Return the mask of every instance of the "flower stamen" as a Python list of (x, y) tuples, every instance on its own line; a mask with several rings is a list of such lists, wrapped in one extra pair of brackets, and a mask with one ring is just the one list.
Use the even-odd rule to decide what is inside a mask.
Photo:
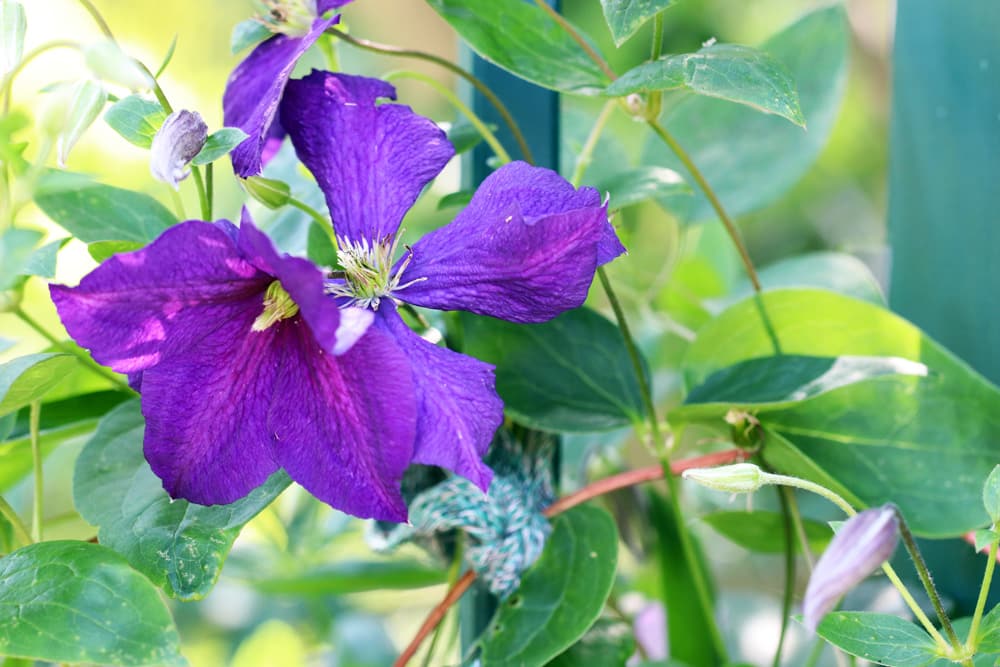
[(393, 271), (393, 261), (399, 242), (399, 238), (388, 235), (377, 241), (366, 239), (354, 241), (345, 237), (338, 237), (338, 261), (342, 269), (333, 275), (338, 278), (342, 278), (343, 282), (332, 282), (327, 285), (327, 292), (335, 296), (350, 299), (349, 305), (377, 310), (383, 299), (427, 278), (416, 278), (401, 285), (400, 280), (413, 257), (412, 248), (405, 246), (407, 252), (396, 271)]
[(295, 316), (300, 309), (287, 292), (281, 285), (280, 281), (275, 280), (267, 287), (264, 298), (264, 310), (254, 321), (251, 327), (252, 331), (259, 332), (266, 330), (278, 322)]

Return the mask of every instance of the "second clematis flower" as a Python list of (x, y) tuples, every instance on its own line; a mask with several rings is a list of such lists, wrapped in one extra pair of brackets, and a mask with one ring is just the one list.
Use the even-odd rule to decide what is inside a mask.
[(375, 311), (374, 329), (384, 332), (406, 353), (414, 387), (418, 409), (413, 461), (448, 468), (487, 490), (492, 474), (481, 459), (502, 419), (502, 404), (495, 391), (493, 367), (475, 359), (429, 343), (408, 328), (397, 311), (398, 302), (442, 310), (463, 310), (522, 323), (543, 322), (584, 303), (597, 267), (624, 252), (596, 189), (577, 189), (553, 171), (516, 162), (500, 168), (482, 183), (470, 202), (453, 222), (423, 237), (397, 257), (400, 222), (426, 186), (455, 153), (440, 127), (403, 105), (380, 103), (381, 98), (395, 99), (395, 88), (381, 80), (315, 71), (306, 78), (289, 82), (279, 114), (299, 157), (323, 189), (338, 241), (338, 260), (342, 269), (328, 283), (327, 291), (343, 306), (356, 306)]

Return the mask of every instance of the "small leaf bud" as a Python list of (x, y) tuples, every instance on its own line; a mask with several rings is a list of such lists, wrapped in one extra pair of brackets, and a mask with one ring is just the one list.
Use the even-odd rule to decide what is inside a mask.
[(750, 463), (739, 463), (711, 468), (696, 468), (687, 470), (682, 473), (683, 478), (715, 490), (733, 493), (750, 493), (755, 491), (765, 484), (762, 472), (758, 466)]

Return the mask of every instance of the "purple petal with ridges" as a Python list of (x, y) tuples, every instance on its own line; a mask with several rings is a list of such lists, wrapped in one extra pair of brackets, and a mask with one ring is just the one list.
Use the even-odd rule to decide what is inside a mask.
[(336, 23), (339, 17), (335, 16), (328, 19), (317, 19), (307, 35), (297, 38), (278, 34), (257, 46), (234, 70), (227, 83), (223, 98), (224, 126), (239, 127), (249, 136), (231, 152), (235, 173), (244, 178), (260, 173), (262, 166), (262, 155), (285, 88), (299, 58), (309, 49), (328, 27)]
[[(373, 316), (370, 311), (352, 310), (349, 316), (350, 321), (345, 323), (343, 313), (333, 299), (324, 292), (325, 277), (322, 271), (306, 259), (279, 254), (270, 239), (255, 227), (244, 207), (239, 230), (239, 247), (249, 261), (261, 270), (276, 277), (297, 306), (323, 350), (330, 354), (341, 354), (359, 337), (371, 323)], [(344, 335), (343, 340), (338, 339), (338, 332)]]
[(273, 458), (266, 418), (273, 399), (280, 367), (275, 351), (279, 330), (275, 327), (261, 332), (252, 331), (250, 326), (258, 313), (248, 310), (224, 321), (216, 331), (170, 357), (169, 362), (144, 372), (142, 379), (142, 410), (146, 420), (144, 447), (145, 456), (171, 496), (202, 504), (232, 503), (263, 483), (278, 467)]
[(397, 297), (417, 305), (446, 310), (465, 310), (517, 322), (542, 322), (584, 303), (609, 232), (617, 243), (598, 193), (590, 189), (577, 190), (552, 171), (514, 163), (495, 172), (481, 184), (469, 205), (453, 222), (423, 237), (412, 247), (412, 258), (401, 278), (401, 284), (418, 281), (397, 293)]
[(251, 310), (254, 318), (259, 314), (263, 291), (273, 279), (242, 258), (233, 240), (222, 226), (198, 221), (188, 221), (170, 228), (147, 247), (133, 252), (113, 256), (81, 280), (77, 287), (50, 285), (50, 292), (67, 332), (82, 346), (89, 349), (97, 361), (123, 373), (133, 373), (151, 368), (163, 358), (185, 350), (197, 341), (211, 335), (227, 321)]
[(314, 71), (306, 78), (288, 83), (281, 109), (281, 121), (292, 140), (298, 156), (315, 177), (326, 198), (336, 233), (356, 241), (364, 238), (378, 240), (395, 233), (403, 217), (419, 196), (425, 185), (435, 177), (455, 152), (443, 132), (433, 122), (416, 114), (408, 107), (395, 104), (375, 104), (379, 98), (395, 99), (395, 88), (382, 81), (363, 77)]
[(482, 460), (497, 428), (503, 422), (503, 404), (496, 392), (493, 366), (475, 359), (429, 343), (410, 330), (391, 303), (383, 302), (375, 325), (391, 334), (410, 359), (417, 400), (417, 436), (413, 457), (414, 462), (446, 468), (470, 480), (485, 492), (494, 474)]
[(320, 16), (331, 10), (348, 4), (354, 0), (318, 0), (317, 5), (317, 11)]
[(349, 351), (340, 356), (323, 355), (307, 332), (286, 327), (280, 376), (268, 419), (268, 432), (273, 434), (273, 455), (290, 476), (318, 498), (336, 508), (359, 517), (401, 522), (406, 520), (406, 506), (398, 487), (411, 458), (415, 434), (416, 412), (413, 383), (407, 371), (410, 362), (389, 335), (375, 329), (369, 330)]

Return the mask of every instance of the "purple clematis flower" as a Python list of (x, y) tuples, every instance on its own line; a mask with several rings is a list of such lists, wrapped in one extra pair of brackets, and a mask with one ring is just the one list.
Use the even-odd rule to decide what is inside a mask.
[(262, 168), (279, 149), (286, 134), (275, 118), (286, 85), (298, 61), (320, 37), (326, 29), (338, 22), (339, 16), (321, 18), (328, 12), (347, 4), (352, 0), (269, 0), (265, 3), (270, 9), (270, 15), (261, 21), (279, 33), (260, 44), (234, 69), (227, 83), (223, 98), (224, 124), (228, 127), (239, 127), (249, 136), (231, 152), (235, 173), (244, 178), (259, 174)]
[(344, 270), (328, 283), (327, 290), (342, 306), (358, 306), (375, 311), (374, 329), (385, 333), (406, 355), (418, 407), (413, 462), (447, 467), (486, 490), (493, 474), (481, 459), (502, 417), (502, 404), (495, 392), (492, 366), (426, 342), (406, 326), (397, 311), (397, 302), (437, 309), (467, 311), (525, 323), (544, 321), (583, 304), (597, 267), (625, 251), (608, 220), (599, 192), (591, 188), (576, 189), (555, 172), (521, 163), (505, 165), (484, 181), (465, 210), (451, 223), (425, 236), (395, 260), (401, 220), (425, 187), (454, 155), (453, 148), (437, 125), (403, 105), (379, 103), (380, 98), (395, 99), (395, 88), (381, 80), (315, 71), (306, 78), (289, 82), (279, 116), (302, 162), (310, 169), (324, 192), (338, 239), (338, 260)]
[(372, 327), (373, 313), (357, 308), (342, 309), (325, 294), (325, 275), (307, 260), (279, 255), (268, 238), (245, 217), (238, 229), (228, 222), (187, 221), (169, 229), (145, 249), (112, 257), (72, 288), (53, 284), (50, 292), (68, 332), (100, 362), (141, 382), (142, 409), (146, 419), (144, 454), (169, 494), (203, 504), (229, 503), (246, 495), (280, 467), (324, 502), (357, 516), (399, 521), (407, 516), (398, 484), (411, 458), (417, 418), (413, 379), (404, 371), (412, 363), (390, 334)]

